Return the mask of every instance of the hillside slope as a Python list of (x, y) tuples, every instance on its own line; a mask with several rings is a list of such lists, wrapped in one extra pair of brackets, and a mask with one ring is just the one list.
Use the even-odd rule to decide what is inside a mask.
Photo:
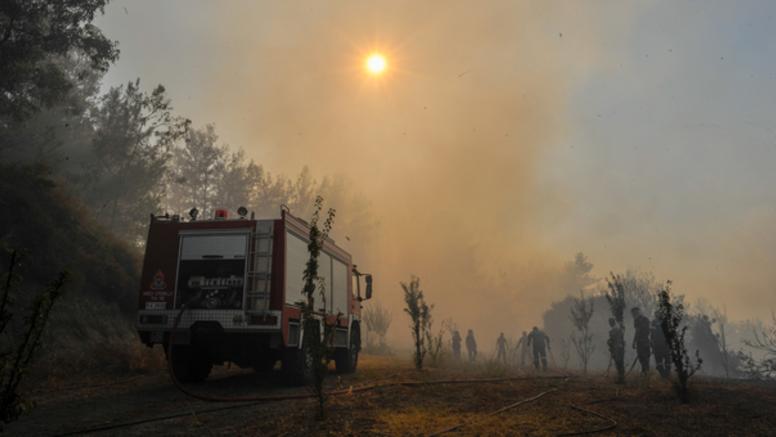
[(55, 306), (46, 335), (36, 374), (48, 377), (55, 373), (60, 374), (92, 368), (132, 367), (137, 344), (132, 326), (139, 276), (140, 250), (129, 246), (114, 238), (101, 228), (98, 217), (91, 217), (75, 198), (42, 168), (2, 165), (0, 170), (0, 243), (3, 269), (7, 268), (9, 250), (18, 250), (24, 255), (19, 269), (24, 281), (17, 297), (17, 314), (40, 288), (64, 269), (70, 274), (63, 298)]

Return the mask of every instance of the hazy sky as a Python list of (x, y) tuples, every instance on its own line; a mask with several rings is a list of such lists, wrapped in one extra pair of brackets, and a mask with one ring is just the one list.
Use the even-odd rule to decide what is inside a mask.
[[(580, 249), (590, 257), (599, 275), (631, 268), (653, 271), (658, 278), (669, 278), (693, 300), (702, 296), (727, 307), (732, 317), (766, 316), (776, 305), (776, 98), (776, 3), (767, 1), (563, 2), (383, 1), (364, 2), (142, 1), (114, 1), (98, 23), (110, 38), (120, 41), (121, 58), (106, 78), (111, 85), (140, 77), (145, 85), (165, 84), (178, 112), (200, 125), (213, 122), (224, 142), (241, 148), (271, 170), (293, 174), (308, 164), (316, 175), (342, 174), (370, 198), (381, 225), (371, 261), (386, 303), (398, 308), (398, 280), (418, 273), (443, 316), (452, 315), (462, 326), (487, 320), (524, 327), (539, 320), (545, 305), (560, 297), (548, 278)], [(380, 80), (365, 76), (362, 65), (365, 54), (379, 49), (389, 57), (389, 72)]]

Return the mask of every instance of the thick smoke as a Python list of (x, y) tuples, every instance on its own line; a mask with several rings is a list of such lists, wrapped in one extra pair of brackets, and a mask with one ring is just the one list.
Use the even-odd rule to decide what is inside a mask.
[[(115, 84), (140, 76), (148, 83), (164, 82), (178, 110), (199, 125), (214, 122), (221, 138), (274, 171), (295, 174), (306, 164), (318, 178), (335, 174), (360, 196), (357, 207), (340, 206), (339, 239), (356, 254), (360, 266), (376, 272), (378, 296), (395, 310), (397, 331), (402, 329), (398, 281), (418, 273), (439, 318), (453, 317), (461, 328), (472, 326), (489, 343), (502, 328), (509, 335), (541, 321), (541, 312), (568, 292), (558, 272), (572, 255), (582, 249), (595, 265), (594, 276), (633, 268), (674, 280), (678, 291), (729, 307), (731, 318), (766, 317), (773, 302), (773, 192), (767, 190), (772, 153), (767, 106), (771, 103), (763, 52), (738, 49), (741, 40), (760, 50), (767, 23), (735, 30), (736, 39), (719, 30), (744, 20), (753, 10), (713, 4), (699, 15), (695, 6), (529, 2), (302, 2), (262, 3), (166, 2), (114, 0), (105, 18), (108, 35), (121, 41), (122, 57), (108, 77)], [(390, 72), (378, 81), (364, 75), (362, 60), (373, 49), (386, 53)], [(353, 210), (360, 222), (379, 223), (368, 234), (353, 228)], [(363, 218), (364, 197), (370, 201), (371, 217)]]
[[(554, 9), (539, 3), (490, 3), (486, 9), (469, 2), (384, 2), (268, 5), (264, 3), (220, 12), (230, 42), (223, 67), (213, 74), (205, 114), (220, 114), (218, 126), (256, 158), (292, 173), (306, 163), (318, 174), (344, 174), (355, 189), (369, 197), (378, 225), (367, 246), (348, 242), (360, 256), (359, 264), (375, 273), (377, 296), (394, 310), (397, 328), (402, 328), (399, 281), (417, 273), (438, 318), (452, 317), (461, 328), (474, 327), (488, 343), (501, 329), (511, 334), (540, 321), (542, 310), (561, 293), (552, 277), (571, 253), (554, 253), (540, 244), (545, 230), (540, 218), (549, 211), (561, 214), (565, 200), (536, 186), (537, 160), (563, 137), (570, 82), (586, 74), (597, 58), (593, 31), (585, 11)], [(389, 60), (389, 72), (380, 79), (365, 76), (361, 61), (372, 49), (384, 52)]]

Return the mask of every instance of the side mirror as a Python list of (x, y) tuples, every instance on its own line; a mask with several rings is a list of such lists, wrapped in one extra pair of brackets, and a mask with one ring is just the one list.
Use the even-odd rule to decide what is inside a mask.
[(372, 288), (372, 275), (368, 274), (365, 277), (366, 288), (365, 293), (365, 298), (366, 300), (371, 299), (373, 291)]

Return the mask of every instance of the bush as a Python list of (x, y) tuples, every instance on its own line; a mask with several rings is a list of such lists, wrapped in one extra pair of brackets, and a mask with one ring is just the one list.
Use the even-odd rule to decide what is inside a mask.
[[(324, 243), (332, 227), (335, 214), (334, 209), (329, 209), (322, 227), (319, 227), (320, 212), (323, 204), (323, 198), (319, 196), (315, 199), (314, 210), (310, 224), (308, 249), (309, 257), (303, 274), (304, 280), (303, 292), (306, 300), (302, 308), (302, 314), (304, 326), (303, 345), (305, 357), (310, 356), (312, 360), (311, 379), (310, 383), (318, 401), (318, 418), (323, 419), (325, 415), (325, 405), (326, 397), (323, 386), (331, 356), (330, 344), (332, 344), (334, 329), (324, 320), (324, 336), (320, 335), (320, 323), (315, 317), (315, 292), (319, 291), (322, 304), (325, 308), (326, 294), (325, 283), (318, 273), (319, 266), (318, 259)], [(339, 324), (339, 315), (335, 323)]]
[(25, 411), (31, 407), (31, 403), (19, 393), (19, 387), (25, 374), (27, 374), (41, 343), (43, 334), (54, 304), (60, 296), (67, 277), (66, 273), (61, 273), (41, 292), (35, 296), (26, 315), (22, 320), (18, 313), (14, 313), (14, 305), (18, 299), (22, 280), (18, 271), (21, 261), (19, 253), (13, 250), (9, 255), (8, 269), (2, 278), (3, 287), (0, 296), (0, 334), (3, 338), (2, 347), (0, 351), (0, 421), (7, 423), (15, 420)]
[(427, 344), (427, 334), (430, 327), (430, 312), (433, 306), (427, 305), (424, 298), (423, 292), (420, 288), (420, 279), (414, 275), (408, 283), (400, 283), (404, 293), (404, 298), (406, 306), (404, 310), (409, 316), (411, 320), (411, 330), (414, 346), (414, 362), (416, 369), (421, 370), (423, 366), (424, 359), (428, 349), (432, 345)]
[(580, 298), (575, 298), (570, 309), (570, 316), (571, 320), (579, 334), (579, 337), (572, 332), (571, 341), (574, 346), (585, 373), (587, 372), (589, 360), (596, 347), (593, 343), (593, 336), (590, 332), (589, 326), (594, 310), (594, 305), (592, 299), (585, 299), (584, 292), (580, 291)]
[(768, 326), (762, 326), (760, 329), (752, 328), (753, 338), (744, 341), (745, 345), (764, 354), (764, 357), (757, 359), (750, 353), (738, 352), (737, 357), (741, 363), (744, 371), (750, 379), (776, 379), (776, 313), (772, 313), (772, 323)]
[[(379, 301), (374, 301), (366, 306), (362, 314), (362, 320), (366, 327), (367, 336), (366, 339), (366, 348), (369, 352), (381, 354), (389, 354), (390, 350), (387, 345), (386, 340), (386, 335), (392, 321), (392, 315), (390, 311), (381, 305)], [(377, 335), (377, 341), (375, 341), (374, 335)]]
[(672, 297), (671, 292), (671, 281), (667, 281), (665, 285), (658, 293), (658, 315), (661, 321), (661, 327), (668, 345), (677, 378), (674, 383), (674, 387), (680, 400), (684, 403), (689, 402), (689, 379), (701, 368), (702, 362), (697, 349), (695, 355), (696, 357), (694, 363), (689, 354), (685, 342), (685, 336), (688, 328), (686, 324), (686, 314), (683, 303), (679, 300)]

